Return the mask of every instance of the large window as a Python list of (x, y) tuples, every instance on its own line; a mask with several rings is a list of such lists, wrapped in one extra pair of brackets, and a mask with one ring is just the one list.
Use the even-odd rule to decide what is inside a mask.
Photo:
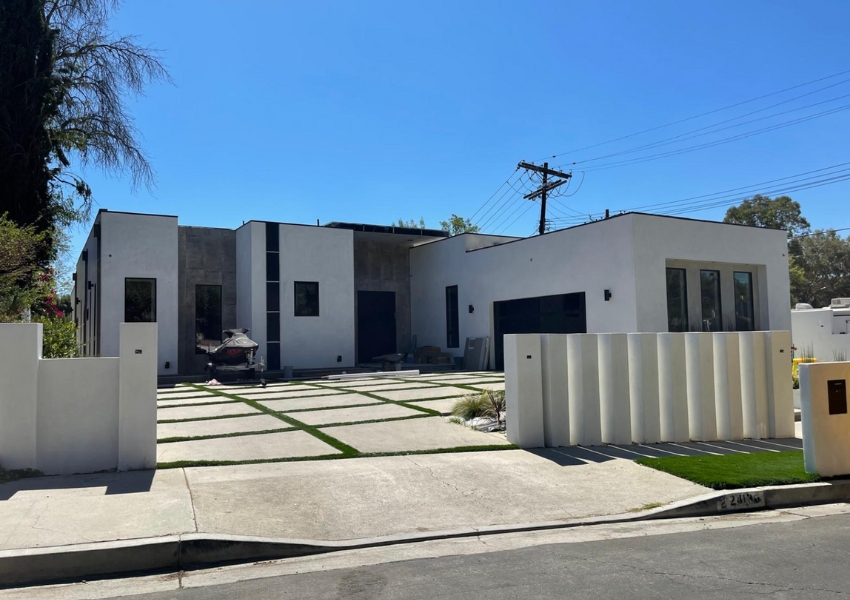
[(295, 316), (299, 317), (310, 316), (319, 316), (319, 286), (318, 282), (295, 282)]
[(734, 272), (735, 313), (736, 325), (736, 331), (755, 331), (754, 307), (752, 273), (748, 272)]
[(721, 303), (720, 272), (715, 270), (700, 270), (700, 277), (702, 318), (702, 325), (703, 331), (722, 331), (723, 325), (721, 313)]
[(196, 303), (195, 318), (196, 353), (203, 353), (220, 345), (222, 338), (222, 287), (218, 285), (196, 285), (195, 290)]
[(447, 348), (459, 348), (459, 320), (458, 297), (458, 286), (446, 286), (446, 316), (447, 338)]
[(673, 332), (688, 332), (687, 284), (686, 286), (686, 270), (679, 268), (666, 268), (667, 303), (668, 325), (668, 331)]
[(124, 322), (156, 322), (156, 279), (130, 278), (125, 278), (125, 301)]

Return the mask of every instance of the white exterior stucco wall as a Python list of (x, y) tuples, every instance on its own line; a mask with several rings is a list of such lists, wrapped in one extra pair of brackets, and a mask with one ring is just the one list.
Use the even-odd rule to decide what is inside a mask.
[(265, 223), (252, 221), (237, 229), (236, 238), (237, 327), (249, 329), (248, 336), (259, 344), (258, 356), (267, 359), (266, 332)]
[[(460, 235), (449, 239), (422, 245), (411, 249), (412, 330), (419, 346), (436, 345), (457, 356), (463, 356), (463, 340), (468, 337), (493, 337), (493, 302), (505, 300), (579, 292), (586, 292), (587, 332), (637, 332), (634, 264), (631, 221), (627, 216), (602, 222), (490, 247), (496, 236)], [(460, 338), (460, 348), (446, 349), (445, 287), (458, 285)], [(605, 289), (612, 290), (612, 301), (604, 301)], [(469, 313), (469, 305), (473, 305), (475, 312)]]
[[(721, 299), (724, 315), (734, 314), (728, 281), (722, 274), (732, 265), (750, 265), (754, 274), (754, 284), (760, 305), (756, 305), (760, 330), (790, 330), (790, 285), (788, 267), (786, 232), (782, 231), (648, 215), (633, 214), (620, 218), (630, 220), (633, 225), (635, 280), (637, 300), (637, 330), (644, 332), (667, 332), (666, 265), (668, 260), (693, 261), (710, 268), (721, 269)], [(688, 298), (699, 298), (699, 287), (688, 280)]]
[[(292, 225), (280, 225), (280, 231), (281, 365), (303, 368), (343, 367), (355, 365), (355, 309), (353, 235), (352, 230)], [(296, 317), (294, 311), (294, 282), (319, 282), (319, 317)]]
[[(107, 357), (119, 356), (119, 328), (124, 319), (125, 278), (156, 278), (156, 321), (158, 325), (158, 348), (157, 371), (159, 375), (178, 374), (178, 219), (172, 216), (146, 215), (102, 211), (98, 216), (101, 227), (101, 269), (99, 317), (101, 321), (101, 334), (100, 355)], [(95, 258), (90, 251), (89, 256), (90, 278)]]
[(843, 353), (845, 357), (850, 358), (850, 334), (833, 333), (834, 324), (833, 310), (828, 308), (821, 309), (801, 310), (791, 310), (792, 332), (792, 342), (797, 349), (795, 357), (801, 357), (810, 351), (819, 362), (830, 362), (835, 360), (839, 353)]

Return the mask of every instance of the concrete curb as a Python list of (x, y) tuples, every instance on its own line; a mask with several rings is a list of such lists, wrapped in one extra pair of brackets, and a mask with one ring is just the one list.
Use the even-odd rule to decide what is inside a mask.
[(141, 539), (0, 551), (0, 586), (4, 587), (120, 575), (150, 571), (195, 569), (224, 564), (289, 558), (419, 542), (512, 533), (540, 531), (653, 520), (710, 516), (822, 504), (850, 502), (850, 478), (809, 484), (755, 488), (714, 492), (637, 514), (632, 513), (571, 520), (510, 525), (499, 525), (341, 541), (323, 541), (194, 533)]

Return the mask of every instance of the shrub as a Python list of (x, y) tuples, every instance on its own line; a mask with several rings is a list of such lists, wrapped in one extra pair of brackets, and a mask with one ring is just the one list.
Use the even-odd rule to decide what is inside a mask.
[(506, 400), (504, 391), (487, 391), (488, 399), (490, 403), (490, 415), (495, 417), (498, 425), (501, 429), (502, 423), (501, 415), (506, 409)]
[(33, 316), (31, 321), (43, 324), (43, 341), (42, 352), (44, 358), (71, 358), (78, 356), (78, 348), (75, 323), (66, 317), (54, 316)]
[(492, 409), (489, 398), (484, 392), (472, 395), (464, 396), (457, 401), (452, 410), (452, 415), (468, 421), (472, 419), (488, 415)]

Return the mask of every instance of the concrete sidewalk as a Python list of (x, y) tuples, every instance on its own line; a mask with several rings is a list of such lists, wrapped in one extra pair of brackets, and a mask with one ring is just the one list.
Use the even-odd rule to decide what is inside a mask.
[(157, 471), (25, 479), (0, 486), (0, 550), (140, 538), (192, 532), (326, 540), (340, 540), (467, 527), (563, 520), (628, 512), (654, 502), (663, 504), (704, 494), (707, 489), (623, 459), (577, 464), (552, 451), (501, 450), (466, 453), (432, 454), (161, 470)]

